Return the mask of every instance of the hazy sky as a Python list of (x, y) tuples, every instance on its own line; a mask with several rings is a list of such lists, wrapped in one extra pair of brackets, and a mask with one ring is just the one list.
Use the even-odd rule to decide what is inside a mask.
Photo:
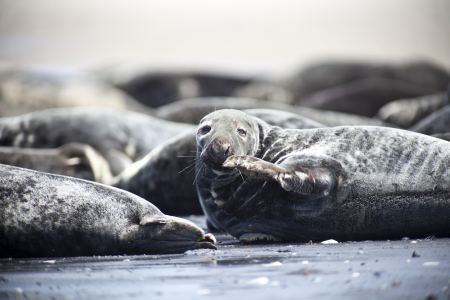
[(270, 1), (266, 0), (251, 1), (237, 0), (218, 1), (202, 0), (176, 1), (124, 0), (120, 1), (106, 0), (0, 0), (0, 62), (10, 62), (31, 65), (96, 65), (122, 63), (144, 63), (157, 66), (178, 66), (239, 68), (243, 70), (268, 72), (293, 68), (324, 58), (386, 60), (394, 61), (419, 58), (427, 59), (450, 66), (450, 0), (365, 0)]

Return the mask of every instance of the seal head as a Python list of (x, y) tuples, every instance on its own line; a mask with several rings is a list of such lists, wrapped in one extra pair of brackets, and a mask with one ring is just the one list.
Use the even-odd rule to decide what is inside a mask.
[[(197, 134), (197, 147), (199, 154), (199, 159), (213, 170), (217, 175), (224, 175), (221, 173), (236, 173), (236, 170), (223, 168), (222, 165), (227, 158), (234, 155), (244, 155), (255, 156), (259, 149), (260, 135), (264, 133), (269, 126), (261, 120), (252, 117), (240, 111), (233, 110), (222, 110), (210, 114), (201, 120)], [(227, 115), (224, 115), (224, 111), (226, 111)]]

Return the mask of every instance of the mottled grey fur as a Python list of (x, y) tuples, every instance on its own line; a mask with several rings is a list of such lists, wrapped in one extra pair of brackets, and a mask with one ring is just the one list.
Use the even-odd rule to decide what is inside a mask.
[(328, 127), (327, 126), (318, 122), (303, 116), (293, 113), (272, 109), (247, 109), (242, 111), (250, 115), (258, 118), (264, 121), (270, 125), (284, 128), (297, 129), (306, 129), (315, 128)]
[(399, 129), (363, 126), (324, 128), (301, 130), (284, 129), (270, 126), (263, 121), (235, 110), (222, 110), (207, 115), (200, 123), (197, 135), (197, 187), (202, 206), (212, 226), (224, 230), (246, 242), (260, 238), (275, 240), (302, 241), (331, 239), (344, 240), (400, 238), (405, 236), (414, 237), (424, 237), (428, 235), (450, 235), (450, 142)]
[(109, 163), (114, 175), (120, 173), (124, 168), (143, 157), (159, 144), (179, 133), (195, 126), (163, 121), (143, 114), (127, 111), (96, 108), (69, 108), (67, 109), (55, 109), (36, 112), (16, 117), (0, 119), (0, 146), (8, 146), (30, 148), (55, 148), (70, 142), (76, 142), (88, 144), (101, 153)]
[(64, 176), (49, 174), (0, 164), (0, 257), (78, 256), (91, 255), (141, 254), (160, 253), (180, 253), (190, 249), (205, 248), (215, 248), (212, 238), (205, 235), (202, 230), (187, 220), (164, 215), (152, 204), (128, 192), (101, 184)]
[[(173, 215), (203, 214), (198, 198), (195, 184), (196, 176), (195, 170), (196, 134), (196, 129), (187, 131), (160, 145), (143, 158), (126, 169), (114, 179), (113, 185), (131, 192), (148, 200), (159, 208), (162, 212)], [(261, 118), (273, 125), (289, 128), (294, 128), (298, 129), (326, 127), (319, 123), (298, 115), (286, 112), (266, 109), (253, 109), (246, 112)]]

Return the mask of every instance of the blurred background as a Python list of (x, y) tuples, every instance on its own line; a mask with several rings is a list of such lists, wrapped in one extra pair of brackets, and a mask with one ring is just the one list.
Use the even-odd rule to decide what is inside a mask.
[(164, 69), (169, 68), (241, 72), (247, 75), (261, 75), (282, 74), (325, 59), (385, 62), (400, 62), (417, 59), (426, 60), (450, 68), (450, 0), (399, 0), (395, 1), (379, 0), (362, 1), (354, 0), (283, 1), (257, 0), (239, 1), (235, 0), (219, 1), (197, 0), (186, 1), (114, 0), (81, 0), (77, 1), (51, 0), (30, 1), (24, 0), (0, 0), (0, 61), (2, 65), (13, 65), (50, 72), (70, 72), (94, 68), (100, 68), (122, 64)]

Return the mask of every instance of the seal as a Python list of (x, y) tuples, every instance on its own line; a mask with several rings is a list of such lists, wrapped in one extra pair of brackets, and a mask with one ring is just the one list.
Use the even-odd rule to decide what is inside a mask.
[(112, 181), (112, 176), (108, 162), (94, 149), (89, 145), (77, 143), (69, 143), (55, 149), (42, 149), (28, 148), (6, 147), (0, 147), (0, 164), (6, 164), (48, 173), (63, 175), (99, 182), (100, 183), (108, 184)]
[(427, 95), (427, 96), (409, 99), (402, 99), (390, 102), (380, 108), (376, 117), (381, 120), (394, 124), (402, 128), (406, 129), (411, 127), (434, 112), (449, 104), (450, 102), (446, 93), (436, 93), (438, 94)]
[(26, 148), (55, 148), (73, 142), (88, 144), (98, 151), (108, 162), (114, 175), (118, 174), (134, 162), (142, 158), (158, 145), (186, 129), (195, 128), (193, 125), (169, 122), (146, 115), (134, 112), (101, 108), (65, 108), (45, 110), (14, 117), (0, 119), (0, 146), (8, 146)]
[(203, 98), (197, 98), (181, 100), (159, 107), (151, 112), (151, 115), (164, 120), (194, 124), (198, 124), (201, 119), (207, 114), (214, 111), (222, 109), (236, 109), (240, 110), (253, 109), (267, 109), (283, 111), (293, 113), (310, 119), (327, 126), (358, 125), (384, 126), (389, 127), (398, 127), (396, 126), (376, 119), (345, 113), (305, 107), (289, 105), (285, 104), (248, 98), (222, 97), (205, 97)]
[[(196, 174), (193, 170), (195, 165), (196, 139), (196, 128), (186, 131), (161, 144), (140, 160), (128, 167), (120, 174), (114, 178), (112, 185), (131, 192), (149, 201), (155, 205), (164, 213), (172, 215), (180, 215), (203, 214), (198, 198), (195, 184), (196, 180)], [(272, 125), (295, 129), (326, 127), (324, 125), (304, 117), (283, 111), (264, 109), (255, 109), (245, 111), (251, 115), (259, 117)]]
[(113, 179), (112, 185), (119, 188), (126, 190), (143, 198), (149, 201), (160, 209), (165, 214), (182, 216), (194, 214), (198, 215), (203, 214), (198, 198), (195, 183), (195, 172), (193, 171), (195, 163), (196, 141), (196, 129), (192, 129), (180, 134), (160, 145), (140, 160), (128, 167), (121, 173)]
[(284, 129), (269, 125), (264, 121), (235, 110), (221, 110), (209, 114), (201, 120), (197, 133), (197, 188), (202, 207), (211, 225), (218, 229), (222, 229), (244, 242), (259, 240), (282, 241), (301, 241), (334, 239), (347, 240), (376, 239), (450, 235), (450, 142), (416, 133), (398, 129), (367, 126), (348, 126), (302, 130)]
[(47, 109), (69, 107), (101, 107), (141, 112), (152, 110), (118, 89), (105, 82), (93, 74), (86, 74), (82, 76), (68, 73), (64, 74), (52, 74), (44, 72), (34, 71), (26, 71), (19, 68), (6, 69), (2, 68), (0, 71), (0, 93), (1, 97), (0, 106), (0, 117), (10, 117), (41, 110)]
[(181, 253), (187, 250), (201, 248), (216, 249), (213, 236), (205, 233), (191, 222), (183, 219), (165, 215), (147, 201), (128, 192), (101, 184), (74, 178), (46, 173), (0, 164), (0, 257), (7, 257), (80, 256), (93, 255), (141, 254), (172, 253)]
[(418, 132), (424, 134), (430, 135), (447, 133), (450, 132), (450, 105), (448, 105), (429, 115), (413, 126), (408, 129), (411, 131)]

